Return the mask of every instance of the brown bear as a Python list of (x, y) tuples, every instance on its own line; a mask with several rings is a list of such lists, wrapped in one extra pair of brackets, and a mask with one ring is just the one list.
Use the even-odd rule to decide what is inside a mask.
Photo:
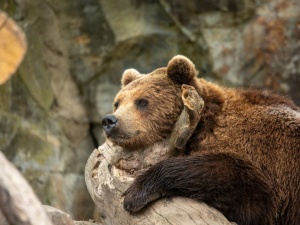
[(113, 114), (106, 115), (102, 121), (106, 137), (112, 142), (126, 149), (134, 149), (146, 147), (169, 137), (175, 123), (182, 110), (183, 105), (180, 91), (183, 84), (193, 86), (204, 101), (204, 106), (199, 123), (186, 145), (183, 155), (162, 160), (138, 177), (125, 193), (124, 208), (131, 213), (139, 211), (150, 202), (162, 197), (182, 196), (192, 198), (206, 203), (221, 211), (229, 220), (241, 225), (293, 225), (300, 224), (300, 110), (288, 98), (268, 92), (251, 89), (240, 89), (224, 88), (201, 79), (197, 79), (197, 71), (194, 65), (188, 58), (179, 55), (170, 60), (167, 67), (158, 69), (144, 76), (134, 69), (125, 70), (122, 79), (122, 88), (115, 98)]

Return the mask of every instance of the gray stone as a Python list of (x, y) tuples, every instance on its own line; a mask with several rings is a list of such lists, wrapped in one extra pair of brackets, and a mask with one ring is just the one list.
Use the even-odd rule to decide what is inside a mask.
[(0, 110), (0, 150), (2, 150), (8, 146), (9, 145), (10, 145), (15, 136), (20, 125), (20, 118), (17, 116), (13, 114), (6, 112)]
[(43, 206), (50, 220), (53, 224), (54, 225), (75, 225), (71, 216), (68, 214), (56, 208), (49, 206), (45, 205)]
[(7, 111), (8, 111), (11, 105), (11, 93), (12, 89), (11, 86), (11, 82), (9, 81), (0, 86), (0, 110)]
[(45, 193), (47, 193), (48, 203), (49, 204), (66, 212), (70, 214), (75, 218), (83, 219), (87, 219), (92, 218), (93, 212), (94, 204), (92, 200), (87, 192), (86, 186), (84, 180), (84, 176), (73, 173), (62, 174), (56, 173), (58, 174), (51, 174), (48, 180), (47, 187)]

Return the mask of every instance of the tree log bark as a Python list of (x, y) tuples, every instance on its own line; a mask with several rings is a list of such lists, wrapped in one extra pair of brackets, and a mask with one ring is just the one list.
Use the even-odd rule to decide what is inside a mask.
[(26, 180), (23, 177), (17, 169), (6, 159), (4, 155), (0, 151), (0, 166), (1, 170), (0, 177), (0, 208), (1, 212), (5, 218), (0, 218), (0, 222), (2, 220), (4, 224), (15, 225), (52, 225), (46, 214), (43, 209), (41, 204)]
[(123, 199), (122, 195), (127, 189), (135, 178), (131, 176), (126, 171), (119, 169), (114, 165), (112, 164), (112, 160), (116, 154), (120, 154), (121, 148), (117, 146), (113, 146), (107, 143), (94, 150), (87, 163), (85, 172), (86, 178), (86, 183), (90, 194), (98, 209), (103, 225), (111, 225), (115, 224), (124, 225), (130, 224), (145, 225), (155, 224), (166, 225), (181, 225), (185, 224), (212, 225), (232, 225), (220, 212), (204, 203), (198, 202), (192, 199), (177, 197), (170, 199), (161, 199), (150, 204), (140, 212), (135, 214), (130, 214), (123, 209)]
[(177, 197), (170, 199), (160, 199), (150, 204), (140, 212), (132, 215), (123, 209), (123, 199), (122, 195), (127, 189), (133, 181), (136, 176), (157, 162), (170, 157), (184, 154), (184, 146), (194, 131), (200, 118), (204, 103), (193, 87), (184, 85), (182, 87), (182, 100), (184, 104), (184, 108), (176, 123), (170, 138), (147, 148), (133, 151), (116, 146), (108, 142), (108, 141), (93, 152), (86, 165), (85, 176), (87, 187), (99, 211), (100, 216), (104, 225), (121, 224), (119, 225), (132, 224), (138, 224), (142, 225), (159, 224), (161, 225), (170, 224), (176, 225), (189, 224), (231, 225), (222, 214), (215, 209), (192, 199)]

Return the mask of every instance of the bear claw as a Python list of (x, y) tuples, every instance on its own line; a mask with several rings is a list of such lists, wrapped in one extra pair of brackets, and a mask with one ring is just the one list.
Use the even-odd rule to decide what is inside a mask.
[(131, 213), (134, 213), (142, 209), (147, 203), (147, 201), (145, 197), (142, 197), (138, 194), (126, 193), (125, 191), (124, 195), (125, 195), (123, 206), (125, 210)]
[(147, 205), (148, 203), (160, 198), (162, 195), (157, 192), (157, 193), (150, 194), (148, 193), (144, 190), (138, 188), (134, 188), (134, 186), (131, 186), (122, 196), (126, 197), (124, 199), (123, 206), (125, 210), (131, 213), (134, 213), (139, 211)]

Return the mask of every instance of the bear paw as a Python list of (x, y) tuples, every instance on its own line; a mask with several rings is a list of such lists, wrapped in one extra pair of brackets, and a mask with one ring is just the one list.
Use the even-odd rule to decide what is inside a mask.
[(151, 194), (147, 193), (145, 190), (132, 186), (123, 194), (124, 198), (125, 196), (123, 205), (125, 210), (131, 213), (134, 213), (139, 211), (143, 208), (150, 202), (155, 200), (161, 197), (161, 195), (157, 193)]

